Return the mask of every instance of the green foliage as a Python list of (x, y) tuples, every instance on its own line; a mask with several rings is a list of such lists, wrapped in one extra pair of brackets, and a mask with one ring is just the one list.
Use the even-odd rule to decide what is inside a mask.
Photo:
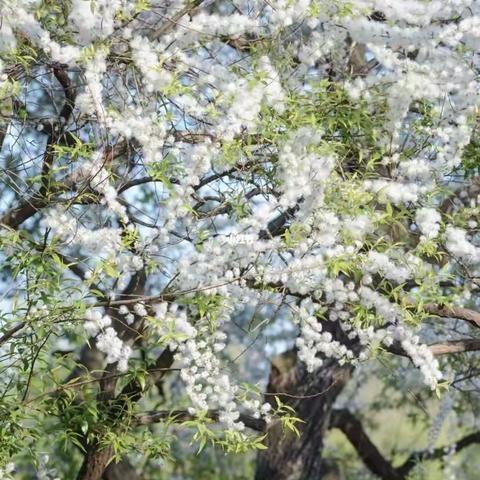
[(28, 72), (34, 66), (38, 59), (39, 54), (38, 49), (27, 40), (18, 43), (16, 49), (5, 53), (3, 51), (0, 57), (8, 64), (14, 65), (20, 67), (22, 71)]
[(467, 176), (472, 176), (480, 174), (480, 142), (478, 139), (474, 138), (464, 149), (461, 168), (462, 168)]
[(223, 297), (220, 295), (212, 295), (204, 294), (200, 292), (195, 294), (192, 298), (186, 299), (187, 303), (195, 306), (198, 312), (199, 317), (200, 321), (206, 317), (210, 330), (212, 333), (216, 331), (216, 326), (218, 313), (224, 301)]
[(308, 227), (302, 224), (296, 224), (294, 223), (288, 228), (282, 236), (284, 240), (285, 244), (288, 248), (293, 248), (297, 245), (305, 240), (308, 236), (309, 231)]
[(340, 255), (327, 259), (325, 263), (327, 270), (331, 276), (338, 276), (339, 274), (343, 274), (347, 276), (359, 274), (359, 270), (358, 259), (352, 257), (351, 255), (346, 254), (344, 255)]
[(149, 163), (147, 169), (150, 176), (154, 179), (160, 181), (172, 192), (172, 186), (171, 179), (178, 171), (174, 166), (176, 161), (175, 157), (172, 153), (168, 153), (160, 162), (155, 162)]
[(214, 446), (217, 440), (217, 433), (209, 427), (214, 421), (208, 417), (206, 412), (198, 414), (198, 417), (191, 420), (184, 421), (182, 424), (184, 427), (196, 430), (192, 437), (192, 443), (198, 444), (198, 449), (197, 454), (201, 452), (205, 447), (208, 443)]
[(65, 156), (69, 157), (70, 160), (74, 160), (80, 158), (90, 158), (95, 149), (95, 145), (91, 143), (85, 143), (78, 137), (74, 133), (69, 133), (69, 137), (72, 142), (73, 140), (73, 145), (67, 145), (55, 144), (53, 147), (55, 154), (60, 157)]
[(295, 410), (290, 406), (282, 402), (278, 396), (275, 396), (276, 407), (273, 411), (273, 415), (280, 420), (283, 432), (286, 433), (294, 433), (298, 438), (302, 434), (298, 428), (297, 424), (305, 423), (303, 420), (295, 416)]
[(208, 416), (208, 412), (199, 413), (194, 419), (182, 422), (182, 426), (191, 429), (195, 432), (192, 437), (192, 443), (198, 445), (197, 455), (202, 452), (207, 445), (220, 447), (226, 454), (236, 454), (245, 453), (249, 451), (262, 450), (267, 447), (262, 443), (266, 436), (262, 436), (250, 435), (240, 431), (232, 429), (226, 429), (224, 432), (216, 428), (210, 428), (214, 421)]
[(368, 308), (361, 305), (355, 305), (353, 309), (354, 316), (353, 319), (354, 324), (362, 328), (367, 328), (371, 326), (375, 327), (379, 327), (385, 324), (385, 319), (375, 313), (374, 309)]
[(266, 436), (267, 435), (259, 436), (250, 436), (236, 430), (226, 430), (224, 438), (216, 443), (227, 453), (232, 454), (238, 454), (247, 452), (253, 450), (265, 450), (267, 447), (262, 443)]
[(71, 1), (69, 0), (60, 2), (53, 0), (42, 0), (37, 7), (35, 14), (36, 19), (42, 24), (43, 28), (55, 36), (60, 41), (69, 43), (71, 40), (70, 35), (67, 34), (65, 30), (65, 26), (67, 22), (71, 6)]

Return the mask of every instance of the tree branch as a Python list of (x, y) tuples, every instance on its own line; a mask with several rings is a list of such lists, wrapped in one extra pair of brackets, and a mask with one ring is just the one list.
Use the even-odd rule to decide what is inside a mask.
[(452, 307), (444, 306), (433, 304), (426, 304), (424, 307), (425, 311), (431, 314), (444, 318), (454, 318), (466, 321), (475, 327), (480, 328), (480, 312), (466, 308), (460, 307)]
[(182, 25), (177, 22), (186, 15), (193, 13), (194, 10), (202, 4), (204, 0), (192, 0), (182, 9), (171, 17), (164, 17), (166, 21), (163, 25), (156, 29), (155, 29), (153, 38), (158, 39), (167, 33), (177, 25), (181, 27)]
[(65, 130), (60, 126), (65, 126), (69, 119), (73, 111), (75, 98), (75, 90), (66, 71), (58, 65), (54, 65), (53, 70), (55, 77), (64, 90), (65, 102), (59, 116), (59, 121), (49, 125), (50, 126), (42, 131), (47, 134), (47, 139), (41, 172), (41, 184), (39, 190), (30, 197), (22, 202), (19, 206), (12, 208), (0, 217), (0, 225), (7, 226), (16, 229), (25, 221), (50, 203), (50, 199), (48, 198), (49, 176), (54, 157), (54, 151), (53, 147), (61, 133), (57, 134), (55, 133), (57, 129)]
[[(160, 422), (169, 419), (173, 419), (177, 421), (185, 421), (195, 419), (195, 415), (190, 414), (187, 410), (175, 410), (171, 411), (149, 411), (137, 416), (134, 421), (138, 425), (147, 425)], [(243, 422), (247, 428), (260, 432), (264, 432), (266, 429), (266, 423), (265, 421), (246, 414), (240, 414), (239, 421)], [(220, 412), (217, 410), (209, 410), (207, 413), (207, 417), (216, 422), (218, 421)]]
[(385, 480), (400, 480), (403, 478), (397, 470), (393, 466), (381, 453), (365, 432), (361, 423), (351, 412), (346, 409), (336, 409), (332, 413), (330, 426), (338, 429), (342, 431), (356, 450), (360, 458), (370, 471)]
[(55, 153), (54, 146), (65, 130), (66, 125), (73, 111), (75, 98), (75, 90), (72, 85), (67, 72), (62, 68), (54, 65), (53, 70), (54, 76), (62, 87), (66, 99), (59, 115), (59, 122), (57, 126), (58, 131), (53, 124), (49, 132), (47, 133), (48, 137), (45, 151), (41, 173), (41, 185), (39, 191), (39, 197), (45, 197), (49, 190), (50, 180), (50, 172), (53, 164)]
[(15, 335), (18, 331), (22, 329), (26, 326), (27, 322), (23, 321), (17, 324), (13, 327), (5, 332), (0, 338), (0, 346), (2, 345)]
[(427, 460), (433, 460), (441, 458), (445, 455), (446, 450), (454, 446), (456, 452), (457, 452), (473, 444), (480, 444), (480, 431), (477, 431), (465, 436), (450, 446), (445, 446), (437, 448), (433, 450), (425, 450), (412, 453), (402, 465), (396, 469), (400, 474), (402, 479), (406, 478), (409, 473), (415, 466), (419, 462)]
[(429, 345), (429, 348), (435, 356), (449, 354), (468, 352), (480, 350), (480, 339), (460, 339), (458, 340), (453, 340)]
[[(480, 351), (480, 339), (472, 339), (468, 338), (466, 339), (450, 340), (448, 341), (431, 344), (427, 346), (435, 356), (476, 351)], [(397, 342), (387, 348), (387, 351), (393, 354), (408, 357), (408, 355), (402, 347), (400, 343)]]
[(360, 421), (350, 412), (346, 409), (337, 409), (332, 412), (330, 424), (331, 428), (337, 428), (343, 432), (357, 452), (365, 465), (371, 472), (377, 475), (384, 480), (405, 480), (408, 475), (417, 463), (427, 460), (435, 460), (443, 457), (449, 448), (454, 447), (457, 452), (471, 445), (480, 443), (480, 431), (475, 432), (466, 436), (449, 446), (440, 447), (433, 450), (423, 450), (412, 453), (403, 464), (398, 467), (394, 467), (391, 462), (384, 457), (366, 433)]

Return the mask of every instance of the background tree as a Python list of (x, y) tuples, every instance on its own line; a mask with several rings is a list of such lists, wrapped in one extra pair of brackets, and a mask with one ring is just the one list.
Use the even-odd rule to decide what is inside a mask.
[[(457, 469), (462, 478), (475, 478), (475, 466), (462, 461), (480, 440), (478, 425), (478, 295), (480, 275), (478, 123), (480, 6), (475, 0), (420, 2), (300, 0), (174, 1), (3, 0), (1, 8), (0, 41), (1, 170), (0, 241), (2, 248), (0, 463), (5, 478), (209, 478), (305, 479), (378, 477), (391, 480), (453, 475)], [(429, 428), (429, 437), (403, 442), (389, 431), (381, 445), (373, 440), (382, 421), (391, 429), (392, 418), (380, 417), (383, 409), (422, 433)], [(449, 436), (436, 448), (438, 432), (449, 413)], [(351, 447), (331, 435), (333, 429), (343, 432)], [(345, 460), (353, 446), (362, 464)], [(214, 456), (213, 462), (194, 455), (197, 449)], [(217, 450), (233, 455), (218, 461)]]

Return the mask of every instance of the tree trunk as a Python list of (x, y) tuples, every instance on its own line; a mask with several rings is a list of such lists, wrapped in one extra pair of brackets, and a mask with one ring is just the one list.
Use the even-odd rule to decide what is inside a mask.
[(278, 395), (282, 402), (294, 408), (297, 416), (305, 422), (298, 427), (301, 432), (300, 438), (292, 433), (284, 434), (280, 422), (275, 422), (270, 425), (266, 442), (268, 449), (259, 452), (255, 480), (318, 480), (325, 476), (329, 469), (322, 458), (324, 436), (328, 428), (333, 404), (352, 372), (352, 367), (348, 365), (340, 366), (336, 360), (327, 359), (319, 370), (311, 374), (307, 373), (303, 365), (296, 362), (296, 353), (291, 351), (272, 361), (267, 398), (275, 408), (274, 396), (269, 394), (283, 392), (289, 395)]
[(92, 445), (87, 451), (81, 468), (77, 476), (77, 480), (101, 480), (108, 462), (111, 458), (112, 452), (111, 448), (99, 449), (98, 445)]

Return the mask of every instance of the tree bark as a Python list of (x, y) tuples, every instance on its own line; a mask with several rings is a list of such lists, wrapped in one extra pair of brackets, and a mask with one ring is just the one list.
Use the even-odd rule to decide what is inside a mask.
[(98, 445), (92, 445), (87, 451), (81, 468), (77, 476), (77, 480), (101, 480), (109, 460), (110, 460), (112, 453), (112, 449), (110, 448), (99, 449)]
[(312, 373), (307, 373), (303, 365), (296, 361), (296, 352), (290, 351), (273, 361), (266, 398), (275, 406), (274, 394), (278, 393), (280, 400), (295, 409), (296, 416), (305, 422), (298, 427), (302, 434), (298, 437), (292, 433), (284, 434), (279, 420), (269, 425), (266, 443), (269, 449), (259, 452), (255, 480), (318, 480), (326, 475), (329, 469), (322, 457), (322, 452), (325, 433), (329, 427), (333, 404), (350, 377), (353, 367), (346, 365), (340, 366), (336, 360), (326, 359), (322, 368)]

